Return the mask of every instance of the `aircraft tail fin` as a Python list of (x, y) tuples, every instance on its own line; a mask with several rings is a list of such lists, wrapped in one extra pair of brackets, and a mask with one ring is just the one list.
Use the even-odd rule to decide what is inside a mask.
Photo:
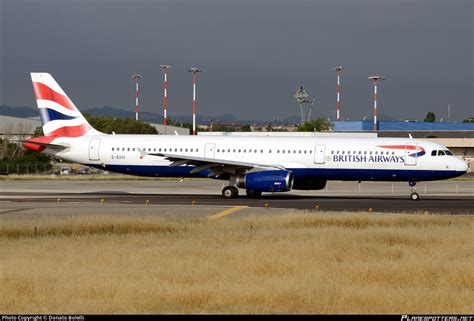
[(104, 135), (92, 127), (59, 85), (49, 73), (31, 73), (31, 77), (42, 124), (43, 131), (45, 136), (60, 137), (75, 137), (95, 135)]

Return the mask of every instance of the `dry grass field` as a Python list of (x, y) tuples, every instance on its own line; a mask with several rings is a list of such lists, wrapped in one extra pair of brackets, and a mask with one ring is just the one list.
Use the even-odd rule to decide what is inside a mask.
[(474, 217), (452, 216), (312, 213), (308, 214), (290, 213), (286, 215), (230, 216), (215, 221), (201, 220), (174, 220), (151, 216), (112, 215), (53, 217), (28, 219), (0, 217), (0, 287), (2, 291), (0, 313), (16, 314), (21, 313), (313, 313), (441, 313), (474, 314)]

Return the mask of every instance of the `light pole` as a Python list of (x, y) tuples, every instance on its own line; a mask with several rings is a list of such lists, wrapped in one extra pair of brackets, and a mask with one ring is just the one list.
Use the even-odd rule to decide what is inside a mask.
[(196, 129), (196, 74), (201, 71), (200, 69), (193, 67), (189, 69), (188, 68), (188, 72), (192, 72), (193, 92), (193, 130), (192, 134), (195, 135), (197, 134)]
[(167, 70), (172, 68), (170, 67), (172, 66), (164, 64), (166, 65), (160, 65), (164, 72), (164, 99), (163, 103), (164, 109), (164, 116), (163, 123), (166, 127), (167, 123)]
[(337, 73), (337, 92), (336, 111), (336, 120), (339, 121), (340, 119), (340, 88), (341, 90), (340, 83), (340, 78), (341, 74), (342, 66), (338, 66), (333, 68)]
[(373, 130), (376, 131), (377, 129), (377, 97), (378, 93), (377, 89), (379, 80), (383, 80), (386, 78), (381, 76), (375, 75), (377, 76), (371, 76), (367, 78), (374, 83), (374, 117)]
[(135, 90), (136, 88), (136, 106), (135, 111), (136, 115), (136, 119), (138, 122), (139, 104), (139, 79), (142, 77), (139, 74), (135, 73), (132, 77), (134, 80), (135, 78), (136, 85)]

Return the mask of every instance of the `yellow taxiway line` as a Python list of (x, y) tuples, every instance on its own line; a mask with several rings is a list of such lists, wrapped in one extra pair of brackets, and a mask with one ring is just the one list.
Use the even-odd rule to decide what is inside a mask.
[(208, 220), (216, 220), (231, 214), (246, 208), (249, 206), (237, 206), (235, 207), (229, 208), (223, 211), (217, 213), (213, 215), (207, 217)]

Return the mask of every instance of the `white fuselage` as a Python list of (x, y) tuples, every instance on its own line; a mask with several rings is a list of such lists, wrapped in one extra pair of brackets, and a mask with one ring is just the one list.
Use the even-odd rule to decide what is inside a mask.
[(433, 151), (447, 151), (447, 147), (427, 141), (404, 138), (362, 138), (294, 137), (268, 137), (182, 136), (147, 135), (100, 135), (72, 138), (62, 137), (55, 139), (53, 143), (66, 145), (70, 147), (58, 152), (47, 148), (45, 152), (68, 161), (128, 174), (161, 177), (206, 177), (207, 173), (190, 174), (191, 166), (182, 166), (170, 167), (170, 161), (156, 154), (160, 153), (213, 159), (238, 161), (283, 167), (294, 172), (296, 181), (310, 177), (328, 180), (366, 180), (415, 181), (445, 179), (462, 175), (467, 171), (467, 164), (453, 155), (432, 155)]

